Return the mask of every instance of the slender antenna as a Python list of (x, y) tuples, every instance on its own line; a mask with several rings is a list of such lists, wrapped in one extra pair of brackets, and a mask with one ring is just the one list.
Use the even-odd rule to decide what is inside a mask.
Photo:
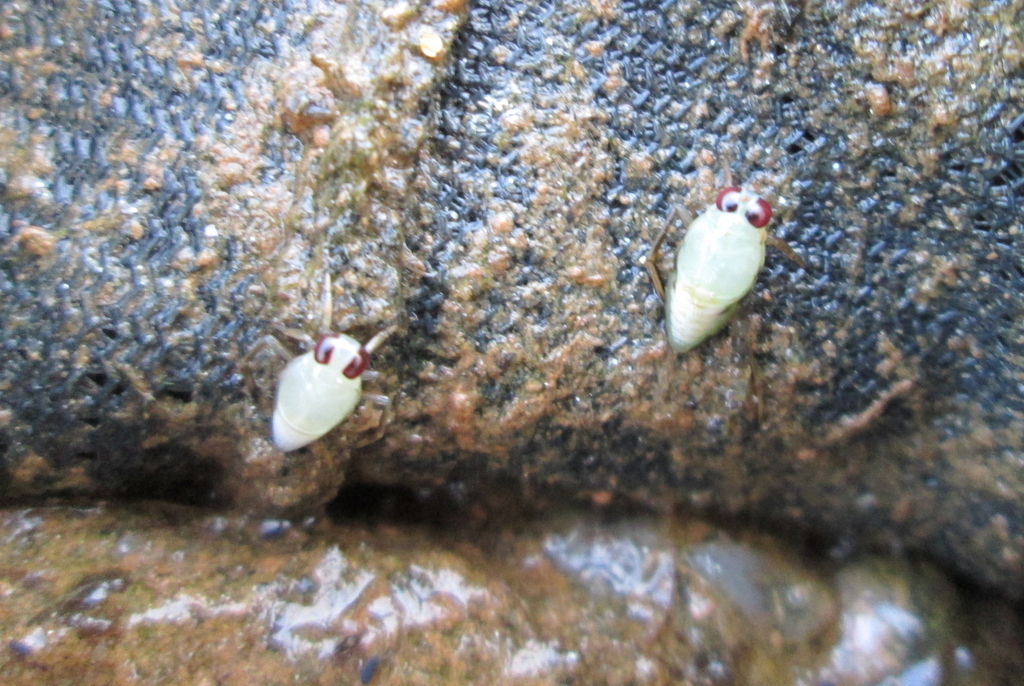
[(720, 161), (723, 167), (724, 173), (724, 185), (721, 187), (728, 187), (733, 186), (731, 171), (731, 162), (729, 153), (719, 150)]
[(379, 332), (369, 339), (362, 347), (368, 353), (374, 352), (376, 348), (398, 328), (398, 324), (392, 324)]
[(320, 333), (329, 332), (331, 328), (333, 313), (332, 286), (332, 281), (329, 273), (325, 273), (322, 294), (321, 309)]

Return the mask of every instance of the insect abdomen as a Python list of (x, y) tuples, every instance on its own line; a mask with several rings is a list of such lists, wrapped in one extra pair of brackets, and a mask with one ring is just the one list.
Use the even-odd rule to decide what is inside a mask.
[(340, 374), (334, 367), (316, 363), (311, 352), (295, 358), (287, 365), (279, 380), (277, 401), (272, 421), (272, 429), (275, 443), (280, 450), (287, 451), (294, 450), (318, 439), (352, 413), (361, 396), (361, 378), (349, 379)]
[(710, 209), (691, 224), (677, 255), (676, 268), (666, 293), (666, 326), (671, 348), (680, 353), (691, 349), (721, 329), (735, 313), (739, 302), (753, 287), (764, 260), (764, 233), (753, 227), (744, 219), (733, 214)]
[(692, 289), (682, 283), (666, 292), (666, 309), (674, 314), (666, 320), (669, 343), (673, 350), (678, 353), (685, 352), (695, 347), (722, 328), (731, 318), (736, 309), (738, 300), (724, 303), (712, 301), (697, 296)]

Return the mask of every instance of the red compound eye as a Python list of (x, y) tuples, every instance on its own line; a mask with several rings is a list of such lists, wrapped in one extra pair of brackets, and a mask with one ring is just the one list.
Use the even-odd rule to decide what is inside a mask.
[(370, 361), (369, 353), (361, 346), (358, 356), (354, 358), (345, 368), (342, 373), (346, 378), (355, 379), (365, 372), (369, 365)]
[(335, 345), (336, 337), (332, 335), (323, 335), (318, 340), (314, 349), (314, 358), (317, 363), (325, 365), (329, 364)]
[(715, 204), (718, 209), (725, 212), (735, 212), (739, 205), (741, 189), (737, 187), (728, 187), (721, 190), (717, 196)]
[(770, 204), (762, 198), (758, 198), (754, 207), (748, 209), (745, 216), (749, 223), (756, 228), (763, 228), (768, 224), (772, 216), (772, 210)]

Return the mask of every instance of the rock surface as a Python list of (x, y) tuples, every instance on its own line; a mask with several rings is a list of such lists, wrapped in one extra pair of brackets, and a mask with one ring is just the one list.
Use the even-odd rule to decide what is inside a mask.
[(1020, 622), (1007, 607), (961, 598), (927, 567), (869, 560), (826, 568), (811, 566), (767, 540), (737, 540), (697, 520), (669, 523), (633, 517), (596, 525), (574, 517), (501, 526), (487, 518), (453, 514), (446, 533), (388, 523), (291, 522), (216, 515), (179, 506), (139, 506), (132, 508), (42, 508), (0, 512), (0, 672), (9, 686), (45, 683), (168, 684), (518, 684), (794, 684), (961, 686), (1007, 683), (1021, 671)]
[[(69, 2), (7, 2), (0, 16), (0, 116), (2, 120), (0, 492), (7, 501), (53, 495), (139, 495), (231, 503), (253, 512), (309, 512), (330, 499), (345, 478), (422, 487), (449, 482), (471, 494), (509, 477), (520, 488), (558, 486), (601, 499), (616, 491), (655, 505), (682, 504), (807, 532), (841, 548), (868, 546), (922, 551), (978, 581), (1018, 597), (1024, 594), (1024, 461), (1021, 393), (1024, 165), (1024, 8), (1020, 2), (887, 4), (732, 2), (419, 2)], [(664, 341), (661, 307), (643, 268), (650, 242), (674, 206), (700, 211), (727, 174), (772, 199), (775, 233), (790, 243), (805, 267), (775, 251), (733, 326), (689, 354), (673, 355)], [(266, 439), (279, 360), (270, 337), (294, 354), (304, 349), (297, 337), (331, 326), (365, 339), (392, 322), (400, 327), (375, 359), (374, 391), (391, 397), (388, 410), (366, 403), (347, 423), (304, 451), (281, 455)]]

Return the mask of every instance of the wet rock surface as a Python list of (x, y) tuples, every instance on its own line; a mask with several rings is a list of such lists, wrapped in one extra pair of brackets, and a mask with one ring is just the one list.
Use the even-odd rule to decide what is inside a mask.
[[(1020, 596), (1024, 532), (1021, 465), (1021, 207), (1024, 184), (1023, 28), (1021, 3), (860, 5), (780, 3), (322, 3), (7, 2), (0, 15), (1, 237), (0, 491), (8, 501), (58, 494), (139, 494), (202, 502), (218, 500), (273, 514), (316, 511), (346, 478), (481, 492), (500, 474), (524, 488), (556, 485), (603, 500), (609, 492), (785, 524), (845, 550), (863, 547), (920, 550), (980, 582)], [(730, 329), (687, 355), (672, 355), (663, 339), (661, 307), (645, 273), (646, 252), (672, 206), (698, 211), (712, 200), (727, 171), (774, 202), (773, 232), (789, 241), (805, 267), (776, 251)], [(365, 339), (391, 322), (400, 327), (376, 357), (374, 391), (391, 396), (387, 410), (367, 403), (347, 423), (304, 451), (282, 455), (266, 440), (274, 383), (283, 363), (268, 336), (292, 354), (328, 325)]]
[(868, 559), (827, 565), (807, 561), (767, 540), (738, 539), (700, 521), (566, 515), (494, 526), (495, 512), (465, 515), (460, 532), (387, 522), (308, 520), (282, 524), (163, 505), (141, 505), (134, 508), (47, 508), (0, 511), (0, 669), (7, 684), (68, 683), (301, 683), (700, 684), (971, 685), (1013, 683), (1021, 668), (1019, 617), (1004, 606), (957, 594), (938, 574), (924, 566)]

